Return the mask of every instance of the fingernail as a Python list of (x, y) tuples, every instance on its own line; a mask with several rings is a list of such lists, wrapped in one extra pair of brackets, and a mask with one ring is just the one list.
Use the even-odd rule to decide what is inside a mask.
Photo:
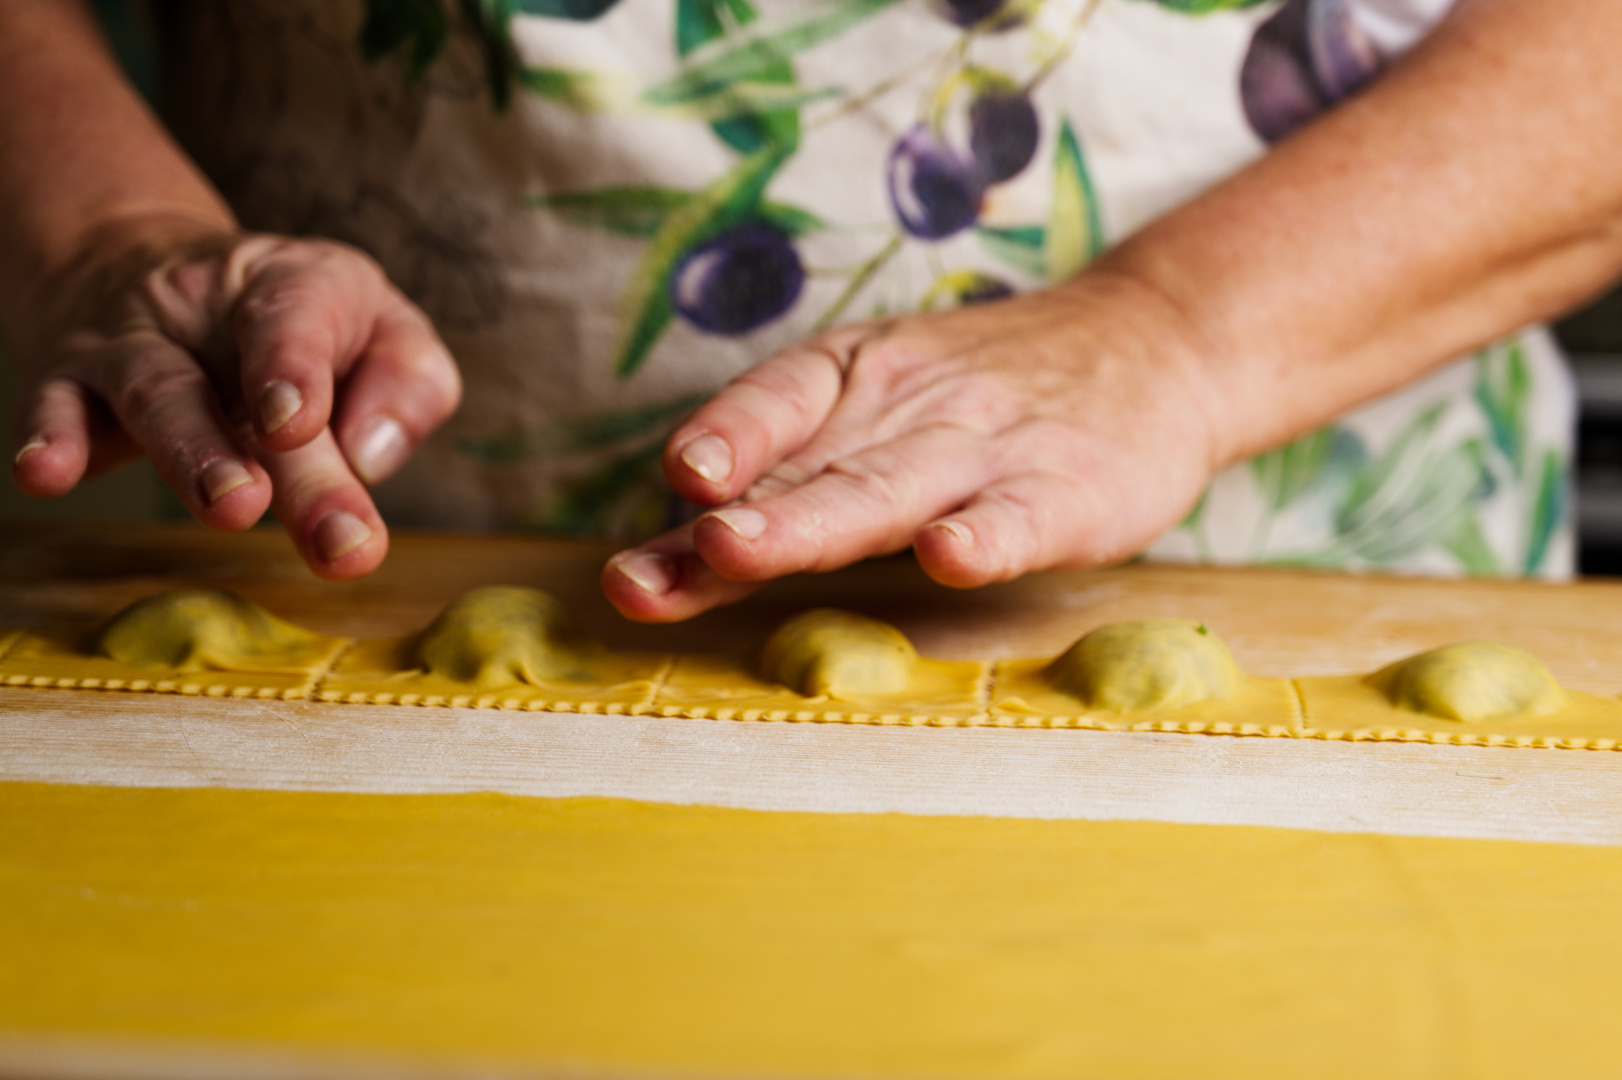
[(21, 447), (14, 458), (14, 465), (20, 465), (25, 457), (35, 451), (46, 448), (49, 444), (43, 436), (35, 436)]
[(766, 530), (769, 521), (763, 513), (746, 507), (734, 507), (713, 512), (708, 516), (720, 522), (744, 540), (751, 541), (759, 538)]
[(323, 517), (316, 525), (313, 536), (316, 549), (324, 561), (333, 562), (364, 544), (373, 533), (359, 518), (345, 511), (332, 511)]
[(275, 380), (268, 384), (260, 395), (258, 406), (261, 427), (265, 434), (271, 434), (287, 423), (303, 406), (304, 400), (297, 387), (285, 380)]
[(966, 547), (974, 547), (976, 542), (973, 532), (967, 527), (958, 522), (952, 521), (936, 522), (932, 527), (940, 529), (948, 533), (961, 544)]
[(677, 568), (673, 560), (666, 556), (653, 553), (644, 553), (626, 557), (616, 564), (616, 569), (640, 589), (653, 596), (661, 596), (667, 593), (674, 587), (677, 575)]
[(713, 483), (725, 482), (731, 475), (734, 468), (734, 455), (728, 442), (719, 436), (707, 434), (690, 441), (680, 454), (681, 461), (702, 478)]
[(203, 469), (200, 475), (200, 482), (208, 502), (212, 504), (219, 502), (225, 495), (253, 481), (251, 473), (238, 462), (226, 457), (212, 462)]
[(410, 452), (409, 441), (402, 426), (391, 417), (378, 415), (367, 421), (361, 428), (350, 457), (351, 464), (359, 477), (368, 485), (375, 485), (385, 479), (403, 464)]

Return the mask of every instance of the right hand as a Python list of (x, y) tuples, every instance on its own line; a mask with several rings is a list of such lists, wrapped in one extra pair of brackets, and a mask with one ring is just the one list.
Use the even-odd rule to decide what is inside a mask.
[(24, 493), (47, 498), (64, 494), (82, 480), (146, 453), (163, 479), (203, 524), (220, 530), (245, 530), (272, 508), (316, 575), (335, 580), (363, 576), (379, 566), (387, 550), (387, 531), (365, 488), (386, 479), (455, 408), (462, 388), (455, 364), (425, 315), (390, 284), (374, 260), (347, 245), (143, 222), (102, 232), (79, 259), (44, 285), (37, 332), (14, 335), (12, 345), (23, 374), (14, 479)]

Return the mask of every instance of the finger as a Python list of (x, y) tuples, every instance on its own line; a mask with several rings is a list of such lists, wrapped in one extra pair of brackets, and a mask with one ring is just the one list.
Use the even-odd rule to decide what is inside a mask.
[(759, 587), (755, 584), (730, 582), (719, 577), (695, 554), (691, 523), (633, 549), (615, 555), (605, 566), (600, 580), (605, 595), (621, 614), (636, 621), (658, 623), (685, 620), (712, 608), (741, 599)]
[(1002, 451), (993, 438), (950, 425), (932, 425), (834, 462), (807, 483), (777, 496), (715, 510), (694, 522), (694, 545), (706, 564), (723, 578), (733, 581), (761, 581), (798, 571), (829, 571), (866, 557), (907, 548), (919, 526), (958, 506), (997, 477)]
[(84, 480), (94, 479), (146, 455), (117, 421), (105, 403), (94, 395), (86, 394), (85, 398), (90, 436), (90, 458), (84, 474)]
[(1004, 479), (973, 498), (968, 504), (920, 530), (913, 544), (920, 564), (930, 577), (949, 586), (967, 588), (1012, 579), (1028, 572), (1060, 566), (1093, 566), (1119, 561), (1136, 553), (1119, 528), (1119, 516), (1095, 487), (1056, 472), (1027, 472)]
[(269, 476), (229, 430), (212, 385), (203, 370), (171, 341), (153, 332), (137, 331), (75, 363), (72, 373), (105, 401), (119, 424), (152, 460), (158, 473), (203, 525), (234, 532), (251, 526), (263, 515), (271, 499)]
[(455, 411), (461, 396), (461, 379), (454, 361), (423, 313), (397, 296), (390, 307), (378, 318), (371, 341), (343, 387), (342, 399), (333, 425), (338, 441), (355, 473), (368, 485), (377, 485), (402, 466), (413, 450)]
[(356, 251), (336, 245), (301, 244), (280, 246), (253, 263), (245, 272), (244, 283), (232, 316), (233, 333), (240, 358), (240, 386), (260, 444), (274, 453), (307, 444), (328, 426), (333, 406), (335, 380), (342, 377), (371, 340), (378, 315), (396, 301), (376, 264)]
[(274, 511), (308, 565), (320, 577), (330, 580), (347, 580), (368, 574), (382, 562), (388, 547), (387, 529), (371, 500), (353, 474), (330, 431), (325, 430), (313, 440), (293, 450), (261, 455), (275, 489)]
[(71, 490), (86, 474), (91, 454), (90, 410), (83, 387), (71, 380), (50, 379), (40, 385), (21, 414), (17, 427), (21, 445), (14, 459), (13, 478), (20, 490), (35, 498), (55, 498)]
[(832, 335), (776, 354), (726, 386), (673, 433), (665, 448), (664, 469), (671, 486), (682, 496), (703, 505), (715, 505), (736, 498), (762, 473), (808, 441), (818, 430), (836, 405), (843, 387), (846, 350), (842, 338)]

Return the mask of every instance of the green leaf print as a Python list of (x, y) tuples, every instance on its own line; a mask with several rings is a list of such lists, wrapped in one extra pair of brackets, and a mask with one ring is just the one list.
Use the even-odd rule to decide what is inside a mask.
[(1443, 546), (1453, 555), (1467, 575), (1475, 577), (1492, 577), (1501, 574), (1497, 558), (1486, 539), (1475, 513), (1468, 511), (1457, 515), (1453, 527), (1442, 539)]
[(1161, 6), (1180, 13), (1192, 15), (1203, 15), (1221, 11), (1245, 9), (1270, 2), (1270, 0), (1153, 0)]
[(458, 0), (464, 17), (473, 29), (484, 54), (488, 87), (495, 112), (504, 112), (510, 104), (511, 87), (522, 66), (511, 38), (511, 23), (514, 13), (513, 0)]
[(1094, 258), (1103, 248), (1103, 236), (1096, 195), (1081, 149), (1069, 122), (1065, 120), (1061, 125), (1054, 157), (1052, 185), (1052, 200), (1045, 234), (1044, 261), (1048, 280), (1055, 283), (1068, 279)]
[(758, 14), (746, 0), (678, 0), (676, 11), (676, 39), (678, 55), (685, 57), (697, 48), (725, 36), (730, 30), (754, 22)]
[(407, 82), (416, 82), (442, 51), (449, 35), (449, 21), (442, 0), (367, 0), (363, 25), (359, 38), (360, 51), (367, 61), (376, 61), (403, 48), (407, 55)]
[(663, 447), (656, 444), (648, 449), (615, 459), (561, 485), (530, 522), (535, 527), (546, 532), (584, 536), (646, 536), (656, 532), (663, 523), (663, 506), (669, 497), (664, 488), (660, 465)]
[[(535, 197), (528, 201), (531, 206), (552, 211), (574, 226), (599, 229), (645, 239), (655, 236), (670, 214), (691, 202), (699, 193), (684, 190), (647, 186), (627, 186)], [(808, 210), (767, 200), (758, 205), (756, 216), (796, 239), (829, 228), (827, 222)]]
[[(532, 94), (585, 113), (652, 114), (670, 119), (722, 123), (736, 119), (751, 120), (785, 111), (794, 116), (803, 105), (838, 94), (837, 89), (806, 91), (792, 85), (745, 83), (715, 88), (711, 93), (672, 103), (650, 103), (638, 92), (635, 80), (628, 73), (530, 66), (519, 73), (523, 84)], [(797, 119), (794, 125), (773, 127), (786, 143), (798, 138)]]
[(517, 0), (517, 8), (525, 14), (563, 19), (575, 21), (590, 21), (600, 16), (615, 4), (616, 0)]
[(1378, 517), (1384, 508), (1380, 504), (1381, 499), (1390, 500), (1391, 494), (1402, 486), (1403, 479), (1393, 482), (1399, 471), (1411, 472), (1416, 460), (1423, 452), (1424, 443), (1431, 438), (1445, 411), (1445, 404), (1435, 404), (1421, 412), (1381, 455), (1362, 469), (1354, 479), (1337, 514), (1337, 532), (1346, 533), (1356, 530), (1364, 520)]
[(765, 187), (794, 149), (775, 145), (742, 159), (734, 168), (693, 196), (686, 204), (668, 214), (629, 279), (621, 305), (621, 342), (616, 350), (615, 373), (626, 379), (636, 372), (674, 315), (669, 295), (670, 277), (680, 257), (696, 243), (755, 214)]
[(534, 197), (528, 200), (530, 206), (551, 211), (574, 226), (600, 229), (633, 237), (650, 238), (656, 234), (670, 214), (691, 202), (696, 193), (684, 190), (646, 186), (626, 186)]
[(1272, 512), (1276, 513), (1285, 510), (1314, 485), (1327, 461), (1338, 432), (1334, 426), (1325, 426), (1285, 446), (1252, 459), (1250, 465), (1257, 485)]
[(1435, 435), (1446, 406), (1438, 404), (1422, 412), (1394, 442), (1356, 476), (1336, 517), (1337, 545), (1373, 565), (1386, 565), (1440, 542), (1457, 528), (1457, 516), (1473, 512), (1481, 486), (1486, 448), (1483, 440), (1471, 437), (1443, 450), (1435, 445)]
[(715, 88), (743, 82), (770, 82), (774, 71), (785, 59), (830, 40), (892, 5), (898, 0), (833, 0), (808, 17), (774, 30), (766, 30), (736, 43), (729, 42), (730, 35), (695, 53), (696, 62), (681, 74), (646, 91), (644, 99), (656, 104), (671, 104), (714, 93)]
[(1208, 484), (1194, 505), (1187, 513), (1177, 528), (1188, 532), (1195, 546), (1196, 556), (1199, 561), (1208, 563), (1214, 560), (1204, 526), (1204, 518), (1212, 488)]
[(523, 84), (533, 94), (583, 112), (618, 112), (633, 111), (636, 103), (636, 91), (633, 81), (624, 74), (586, 70), (538, 67), (526, 67), (519, 73)]
[(1528, 576), (1537, 573), (1546, 559), (1550, 542), (1556, 530), (1565, 517), (1569, 495), (1567, 471), (1562, 456), (1557, 450), (1546, 450), (1543, 457), (1537, 494), (1530, 523), (1523, 570)]
[(554, 460), (633, 442), (643, 437), (658, 436), (661, 442), (664, 434), (707, 399), (710, 393), (698, 393), (659, 403), (628, 409), (558, 419), (539, 429), (517, 429), (491, 437), (462, 439), (458, 444), (459, 453), (488, 464), (508, 464), (517, 462)]
[(1278, 449), (1253, 459), (1250, 464), (1253, 478), (1264, 505), (1253, 524), (1249, 544), (1249, 558), (1259, 561), (1264, 559), (1275, 520), (1282, 514), (1310, 500), (1325, 510), (1344, 501), (1345, 495), (1367, 462), (1367, 450), (1361, 438), (1353, 430), (1335, 425), (1329, 425)]
[(1046, 228), (1040, 225), (1003, 227), (978, 225), (975, 230), (982, 247), (986, 252), (1013, 268), (1038, 279), (1047, 279), (1046, 242)]
[[(676, 36), (678, 52), (684, 59), (693, 51), (755, 21), (758, 15), (746, 0), (677, 0)], [(714, 119), (710, 125), (718, 137), (740, 153), (752, 153), (770, 143), (797, 143), (800, 134), (799, 103), (774, 109), (738, 109), (727, 117)], [(797, 78), (793, 66), (786, 57), (780, 57), (777, 63), (764, 67), (754, 79), (745, 84), (725, 83), (716, 86), (717, 95), (736, 104), (740, 100), (736, 94), (742, 86), (756, 87), (765, 84), (795, 85)]]
[(1487, 421), (1494, 446), (1510, 465), (1515, 475), (1520, 476), (1524, 471), (1531, 392), (1531, 375), (1520, 340), (1512, 340), (1506, 344), (1481, 351), (1475, 358), (1476, 379), (1473, 394)]

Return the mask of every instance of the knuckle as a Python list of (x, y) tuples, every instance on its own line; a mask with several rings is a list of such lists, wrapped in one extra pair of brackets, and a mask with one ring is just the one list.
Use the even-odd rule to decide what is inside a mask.
[(238, 301), (232, 314), (234, 329), (239, 333), (252, 331), (297, 309), (302, 305), (312, 302), (314, 298), (294, 283), (283, 281), (260, 282), (246, 290)]
[(848, 458), (834, 461), (826, 467), (825, 473), (840, 483), (844, 495), (877, 508), (898, 508), (911, 506), (915, 500), (916, 484), (908, 482), (907, 478), (893, 470), (859, 458)]
[(915, 322), (895, 322), (881, 327), (849, 347), (848, 380), (892, 389), (929, 383), (958, 368), (952, 343), (933, 340), (921, 333)]
[(1045, 499), (1039, 499), (1034, 492), (1020, 488), (999, 488), (986, 493), (985, 498), (989, 527), (995, 539), (991, 546), (992, 555), (985, 569), (996, 580), (1004, 580), (1018, 576), (1031, 568), (1038, 552), (1042, 546), (1049, 520)]
[(436, 341), (431, 347), (412, 350), (404, 359), (403, 372), (408, 381), (421, 389), (433, 408), (445, 417), (454, 411), (461, 398), (463, 387), (461, 373), (454, 359), (446, 349)]
[(198, 396), (206, 383), (206, 378), (200, 369), (164, 364), (142, 364), (135, 362), (125, 371), (116, 391), (116, 400), (119, 412), (132, 418), (157, 415), (175, 408), (177, 402)]
[(988, 372), (966, 372), (947, 379), (942, 391), (941, 412), (960, 425), (978, 430), (989, 430), (1005, 427), (1020, 413), (1019, 402), (1012, 400), (1004, 380)]
[(755, 501), (783, 494), (801, 486), (811, 478), (811, 474), (795, 462), (790, 461), (781, 463), (752, 483), (743, 496), (746, 501)]
[(1078, 437), (1076, 430), (1066, 424), (1051, 418), (1024, 418), (1003, 430), (995, 441), (1004, 469), (1021, 472), (1039, 470), (1050, 473), (1063, 480), (1073, 476), (1092, 458), (1091, 448), (1086, 440)]
[(771, 414), (786, 412), (794, 425), (801, 426), (817, 418), (820, 411), (809, 384), (789, 372), (779, 369), (750, 371), (741, 376), (735, 385), (740, 392), (735, 403), (740, 417), (760, 426), (771, 435), (782, 429)]

